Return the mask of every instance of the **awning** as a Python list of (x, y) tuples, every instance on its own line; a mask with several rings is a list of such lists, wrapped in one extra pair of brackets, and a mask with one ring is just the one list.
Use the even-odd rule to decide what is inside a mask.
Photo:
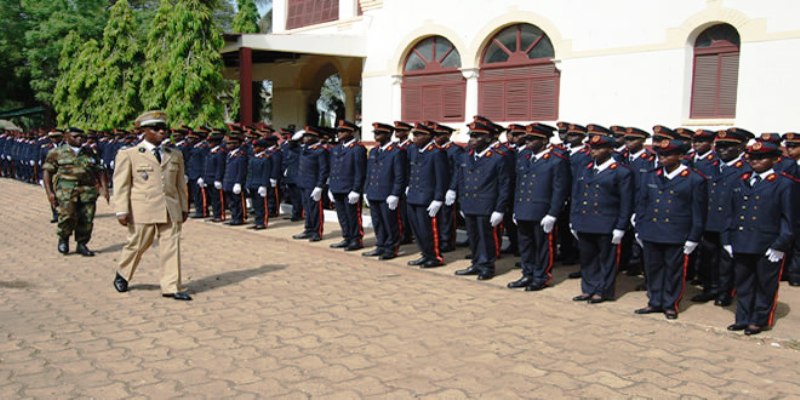
[(283, 59), (289, 59), (298, 58), (303, 55), (323, 55), (345, 57), (366, 58), (366, 38), (362, 36), (348, 35), (334, 35), (300, 34), (287, 35), (269, 34), (224, 34), (226, 44), (221, 52), (227, 67), (238, 66), (238, 52), (240, 48), (249, 48), (253, 50), (253, 63), (268, 63)]

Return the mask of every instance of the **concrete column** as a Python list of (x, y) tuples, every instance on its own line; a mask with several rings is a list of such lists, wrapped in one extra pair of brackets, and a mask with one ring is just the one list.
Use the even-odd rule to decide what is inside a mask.
[(272, 0), (272, 29), (273, 33), (281, 33), (286, 31), (286, 24), (288, 13), (288, 7), (287, 0)]
[(478, 114), (478, 86), (479, 68), (465, 68), (461, 70), (462, 74), (466, 80), (465, 116), (466, 120), (471, 120), (471, 117)]
[(348, 20), (354, 18), (357, 14), (357, 0), (339, 0), (339, 20)]
[(402, 92), (401, 88), (402, 80), (402, 75), (392, 75), (392, 80), (391, 105), (390, 105), (392, 120), (402, 120)]
[(356, 117), (356, 97), (359, 91), (360, 87), (356, 86), (343, 86), (343, 91), (345, 95), (345, 118), (350, 121), (355, 121)]
[(253, 91), (252, 85), (252, 49), (250, 48), (243, 47), (239, 49), (239, 73), (240, 95), (240, 122), (244, 124), (253, 124)]

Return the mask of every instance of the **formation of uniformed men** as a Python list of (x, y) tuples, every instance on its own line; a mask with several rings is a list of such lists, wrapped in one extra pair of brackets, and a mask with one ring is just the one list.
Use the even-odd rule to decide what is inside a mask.
[[(494, 278), (496, 260), (505, 252), (518, 254), (521, 276), (507, 286), (536, 292), (550, 286), (554, 261), (579, 262), (580, 269), (569, 276), (581, 279), (581, 293), (572, 299), (593, 304), (615, 299), (616, 273), (645, 274), (648, 303), (636, 314), (663, 313), (668, 320), (677, 318), (685, 286), (690, 282), (702, 285), (703, 291), (690, 300), (728, 306), (737, 298), (736, 322), (727, 328), (756, 334), (772, 325), (780, 278), (800, 286), (800, 238), (794, 205), (800, 192), (800, 133), (755, 135), (739, 127), (721, 131), (673, 129), (658, 125), (649, 131), (633, 127), (588, 125), (560, 122), (555, 127), (540, 123), (504, 127), (477, 115), (468, 126), (469, 143), (463, 147), (450, 141), (455, 129), (433, 121), (372, 124), (376, 144), (369, 150), (359, 141), (361, 128), (350, 121), (340, 121), (335, 128), (308, 126), (296, 132), (292, 127), (275, 132), (268, 127), (231, 126), (229, 130), (181, 127), (173, 130), (172, 140), (183, 155), (190, 201), (195, 204), (193, 217), (235, 225), (245, 224), (248, 209), (254, 210), (252, 229), (266, 229), (284, 201), (293, 205), (292, 221), (304, 220), (304, 230), (293, 237), (317, 242), (323, 238), (324, 208), (335, 208), (343, 239), (330, 247), (353, 251), (363, 248), (362, 204), (368, 204), (377, 243), (362, 255), (385, 260), (397, 257), (399, 246), (415, 241), (421, 255), (407, 264), (428, 269), (444, 265), (443, 254), (456, 247), (456, 226), (462, 224), (467, 230), (470, 265), (455, 272), (482, 280)], [(4, 133), (0, 138), (0, 158), (3, 175), (35, 181), (34, 165), (47, 172), (54, 168), (40, 153), (58, 147), (58, 132), (38, 141), (25, 135)], [(98, 177), (114, 170), (114, 153), (138, 139), (122, 130), (83, 146), (96, 158)], [(502, 249), (504, 233), (512, 245)], [(556, 133), (563, 144), (552, 144)], [(507, 142), (498, 140), (505, 131)], [(77, 241), (85, 246), (85, 235)]]

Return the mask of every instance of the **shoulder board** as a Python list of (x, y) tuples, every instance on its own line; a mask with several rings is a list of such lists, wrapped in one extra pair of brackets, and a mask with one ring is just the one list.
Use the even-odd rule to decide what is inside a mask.
[[(492, 156), (493, 154), (491, 150), (489, 152), (488, 150), (485, 154), (486, 157), (488, 158)], [(502, 154), (501, 152), (500, 154)]]
[(554, 156), (563, 160), (568, 160), (568, 157), (565, 155), (561, 153), (557, 152), (550, 152), (547, 154), (550, 154)]
[(530, 153), (528, 153), (523, 156), (526, 160), (530, 160), (532, 158), (532, 154)]
[(609, 169), (614, 170), (618, 168), (618, 163), (615, 162), (613, 163), (609, 166)]
[(446, 145), (442, 147), (442, 148), (446, 150), (452, 147), (452, 143), (447, 143)]
[(395, 146), (394, 144), (390, 144), (386, 149), (386, 151), (390, 151), (395, 150)]
[(587, 170), (593, 168), (594, 164), (593, 160), (592, 162), (591, 160), (586, 166), (586, 168)]
[(775, 181), (778, 177), (778, 174), (774, 173), (772, 173), (765, 179), (767, 182), (771, 182)]
[(800, 178), (794, 176), (785, 172), (781, 172), (780, 174), (784, 177), (789, 179), (796, 183), (800, 183)]
[(658, 176), (662, 176), (663, 174), (663, 169), (659, 168), (660, 169), (656, 170), (656, 175)]
[(714, 158), (715, 158), (713, 153), (711, 154), (710, 154), (705, 158), (708, 160), (714, 160)]
[(590, 150), (588, 148), (584, 148), (578, 151), (578, 153), (580, 153), (589, 154)]
[(550, 154), (552, 153), (547, 153), (542, 156), (542, 157), (544, 160), (548, 160), (550, 158)]
[(752, 174), (751, 172), (747, 172), (743, 174), (742, 174), (741, 178), (744, 182), (745, 181), (749, 180)]
[(690, 174), (690, 170), (688, 169), (684, 169), (686, 170), (683, 170), (680, 174), (681, 177), (685, 177), (689, 175)]
[(708, 179), (708, 177), (704, 174), (698, 170), (696, 169), (692, 169), (693, 172), (705, 179)]
[(742, 160), (740, 160), (736, 162), (733, 166), (737, 168), (742, 168), (742, 167), (744, 164)]

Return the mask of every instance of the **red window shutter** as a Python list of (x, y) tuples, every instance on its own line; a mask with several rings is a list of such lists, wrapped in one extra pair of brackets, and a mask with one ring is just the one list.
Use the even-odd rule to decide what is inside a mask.
[(485, 69), (481, 73), (479, 80), (479, 112), (491, 119), (503, 121), (554, 120), (558, 119), (558, 110), (560, 73), (552, 62), (534, 65)]
[(531, 105), (530, 114), (532, 120), (558, 120), (559, 88), (560, 76), (556, 75), (552, 77), (532, 81), (532, 86), (530, 90), (531, 96)]
[(727, 53), (720, 54), (719, 98), (719, 107), (718, 112), (721, 117), (735, 117), (737, 95), (739, 60), (739, 52)]
[(466, 92), (466, 81), (459, 71), (447, 73), (412, 75), (404, 77), (402, 88), (403, 107), (402, 114), (404, 120), (414, 121), (431, 120), (445, 122), (463, 121)]
[(422, 121), (422, 87), (406, 86), (402, 88), (402, 119), (406, 121)]
[(502, 120), (507, 121), (515, 121), (527, 119), (530, 108), (530, 81), (526, 80), (513, 80), (505, 83), (505, 114)]
[(483, 115), (490, 119), (500, 121), (504, 120), (504, 96), (505, 86), (503, 81), (488, 81), (479, 84), (479, 114)]
[(442, 108), (443, 99), (442, 96), (442, 86), (440, 85), (423, 87), (422, 94), (422, 120), (429, 120), (440, 121), (443, 113)]
[(705, 118), (715, 116), (717, 107), (717, 83), (718, 77), (717, 73), (718, 69), (718, 54), (707, 54), (705, 55), (696, 55), (694, 62), (694, 70), (691, 109), (691, 117), (696, 118)]
[(339, 4), (338, 0), (288, 0), (287, 29), (292, 29), (321, 23), (338, 20)]
[(442, 121), (464, 121), (466, 89), (466, 83), (462, 84), (443, 86), (443, 114), (441, 118)]

